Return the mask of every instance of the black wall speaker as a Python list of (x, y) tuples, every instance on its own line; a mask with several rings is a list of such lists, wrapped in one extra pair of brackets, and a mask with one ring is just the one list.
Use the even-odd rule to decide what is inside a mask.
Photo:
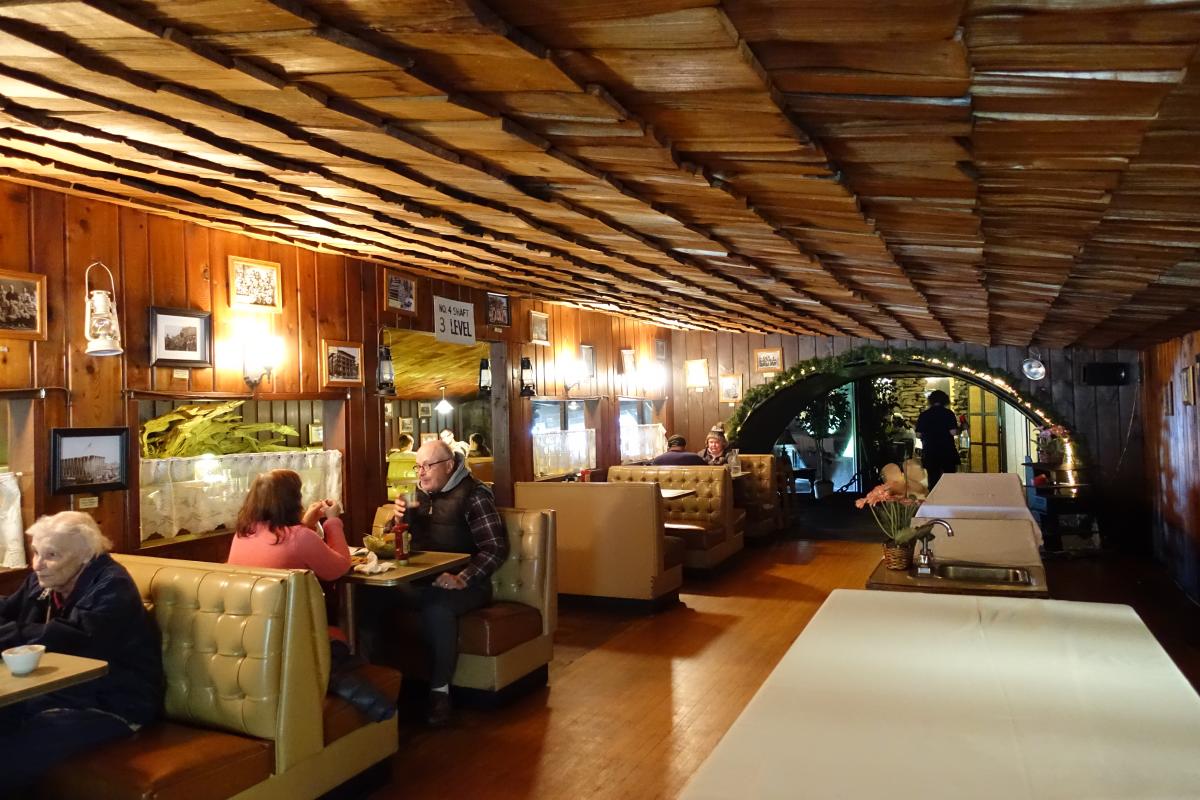
[(1119, 386), (1128, 385), (1132, 379), (1132, 367), (1129, 363), (1115, 362), (1096, 362), (1083, 365), (1083, 381), (1085, 385), (1100, 386)]

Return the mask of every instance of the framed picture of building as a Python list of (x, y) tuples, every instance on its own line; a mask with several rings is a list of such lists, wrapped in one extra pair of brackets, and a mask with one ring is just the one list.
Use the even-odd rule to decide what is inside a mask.
[(127, 463), (129, 436), (129, 428), (51, 428), (51, 490), (53, 494), (93, 493), (103, 491), (125, 489), (128, 485)]
[(534, 344), (541, 345), (549, 345), (548, 321), (549, 317), (546, 313), (531, 310), (529, 313), (530, 337), (530, 341)]
[(322, 343), (322, 388), (334, 388), (344, 386), (362, 386), (364, 382), (363, 375), (363, 348), (361, 342), (355, 342), (324, 339)]
[(411, 279), (389, 270), (384, 270), (385, 291), (384, 295), (385, 309), (395, 311), (403, 314), (416, 316), (417, 311), (417, 289), (415, 280)]
[(779, 372), (782, 368), (782, 350), (779, 348), (768, 348), (764, 349), (755, 349), (753, 353), (754, 357), (755, 371), (760, 372)]
[(487, 324), (494, 326), (511, 326), (511, 319), (510, 300), (509, 295), (487, 292)]
[(399, 419), (400, 425), (399, 429), (401, 433), (406, 433), (411, 434), (414, 429), (414, 419), (411, 417), (403, 417)]
[(308, 445), (323, 444), (323, 423), (319, 422), (308, 423), (307, 429), (308, 441)]
[(151, 365), (167, 367), (212, 367), (212, 314), (208, 312), (174, 308), (150, 307)]
[(14, 339), (43, 340), (47, 339), (46, 276), (38, 273), (0, 270), (0, 338)]
[(432, 416), (433, 406), (432, 402), (421, 401), (418, 405), (418, 416), (422, 418), (428, 418)]
[(429, 442), (436, 441), (439, 437), (437, 432), (425, 432), (420, 434), (419, 440), (421, 445), (423, 445)]
[(279, 263), (230, 255), (228, 259), (229, 303), (231, 309), (280, 313), (282, 309), (281, 268)]
[(740, 401), (742, 397), (742, 378), (741, 374), (721, 374), (719, 377), (719, 398), (721, 402), (730, 403), (736, 403)]

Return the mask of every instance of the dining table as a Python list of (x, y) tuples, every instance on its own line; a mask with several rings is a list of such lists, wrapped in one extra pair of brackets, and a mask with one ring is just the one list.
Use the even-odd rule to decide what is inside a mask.
[(366, 574), (352, 569), (338, 581), (339, 599), (339, 623), (353, 652), (357, 652), (358, 645), (356, 607), (356, 593), (360, 587), (393, 587), (464, 566), (470, 559), (470, 554), (454, 552), (428, 551), (416, 551), (402, 564), (396, 561), (391, 561), (391, 566), (378, 573)]
[(685, 788), (682, 800), (887, 797), (891, 800), (1050, 800), (1054, 798), (1200, 798), (1200, 697), (1131, 607), (1125, 605), (1016, 598), (839, 589), (831, 593)]
[(660, 495), (665, 500), (676, 500), (688, 497), (693, 496), (697, 493), (694, 488), (668, 488), (660, 486)]
[(925, 499), (918, 513), (919, 521), (939, 518), (948, 520), (963, 519), (1022, 520), (1032, 524), (1038, 545), (1042, 544), (1042, 532), (1037, 520), (1027, 506), (1024, 486), (1020, 477), (1012, 473), (948, 473), (943, 475)]
[(0, 707), (5, 706), (76, 685), (101, 677), (107, 673), (109, 665), (106, 661), (55, 652), (45, 652), (36, 669), (24, 675), (13, 675), (7, 666), (0, 666)]

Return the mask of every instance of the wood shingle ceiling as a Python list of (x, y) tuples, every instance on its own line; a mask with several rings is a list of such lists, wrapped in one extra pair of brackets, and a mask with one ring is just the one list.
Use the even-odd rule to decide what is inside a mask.
[(0, 177), (127, 203), (213, 225), (363, 256), (480, 286), (687, 327), (1027, 345), (1140, 346), (1193, 330), (1200, 305), (1200, 3), (1168, 0), (905, 0), (310, 0), (0, 0)]

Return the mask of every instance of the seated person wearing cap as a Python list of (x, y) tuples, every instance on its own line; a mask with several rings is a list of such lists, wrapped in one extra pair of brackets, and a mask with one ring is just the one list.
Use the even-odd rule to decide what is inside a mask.
[(420, 613), (423, 634), (431, 650), (430, 699), (428, 720), (431, 725), (445, 725), (450, 717), (449, 684), (457, 665), (458, 616), (488, 604), (492, 596), (491, 576), (508, 557), (508, 536), (490, 489), (471, 475), (462, 453), (455, 453), (441, 440), (424, 443), (417, 452), (416, 467), (419, 489), (414, 503), (407, 504), (403, 495), (396, 499), (393, 523), (401, 519), (410, 527), (413, 549), (470, 554), (469, 562), (457, 572), (446, 571), (429, 580), (397, 586), (395, 594), (405, 606)]
[(129, 572), (108, 554), (111, 544), (88, 513), (66, 511), (39, 519), (29, 529), (33, 549), (32, 570), (18, 591), (0, 600), (0, 649), (29, 644), (43, 644), (48, 651), (108, 661), (108, 672), (101, 677), (0, 709), (0, 793), (8, 797), (29, 796), (18, 791), (63, 760), (110, 741), (126, 737), (161, 714), (165, 691), (160, 635)]
[(706, 447), (698, 455), (707, 466), (722, 466), (727, 464), (728, 452), (728, 443), (722, 430), (714, 428), (706, 437)]
[(651, 461), (652, 465), (687, 466), (704, 466), (706, 462), (697, 454), (686, 451), (686, 439), (680, 435), (673, 435), (667, 439), (668, 449), (665, 453), (658, 455)]

